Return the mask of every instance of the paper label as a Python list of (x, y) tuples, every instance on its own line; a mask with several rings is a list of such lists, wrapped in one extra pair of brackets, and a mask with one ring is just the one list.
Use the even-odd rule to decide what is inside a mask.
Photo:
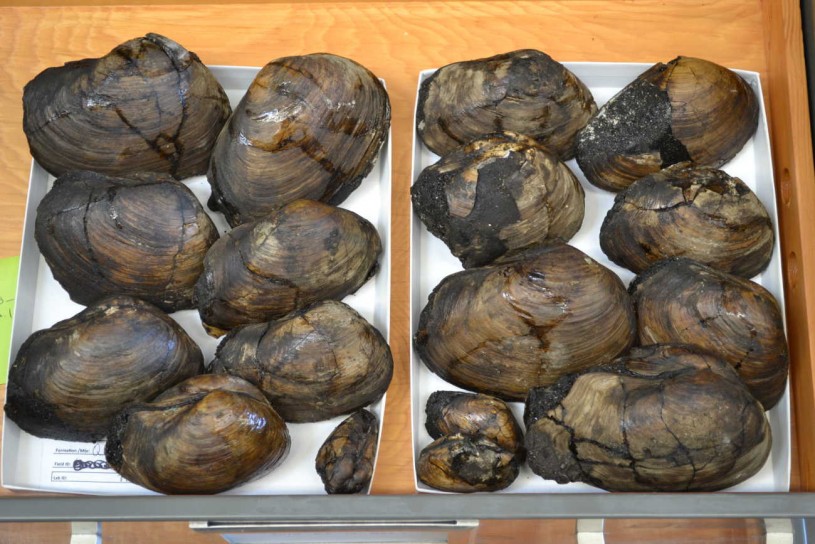
[(43, 456), (41, 466), (47, 469), (49, 473), (47, 480), (56, 485), (81, 483), (96, 484), (120, 484), (126, 482), (119, 474), (112, 470), (105, 459), (104, 451), (105, 443), (101, 442), (90, 444), (76, 444), (65, 442), (57, 446), (43, 450)]

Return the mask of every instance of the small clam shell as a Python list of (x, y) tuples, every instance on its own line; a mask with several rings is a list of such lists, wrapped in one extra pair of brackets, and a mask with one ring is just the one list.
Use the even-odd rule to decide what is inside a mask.
[(575, 248), (564, 244), (555, 244), (526, 252), (502, 264), (466, 270), (446, 277), (432, 292), (421, 314), (414, 340), (415, 348), (429, 369), (454, 385), (509, 400), (524, 400), (529, 388), (556, 382), (561, 376), (616, 357), (631, 346), (635, 338), (636, 324), (631, 302), (623, 284), (615, 274)]
[(335, 428), (320, 448), (315, 461), (315, 467), (323, 482), (326, 490), (330, 494), (349, 494), (358, 493), (368, 486), (373, 474), (378, 438), (378, 421), (375, 415), (366, 410), (360, 410), (347, 418)]
[(116, 415), (130, 403), (149, 401), (165, 389), (204, 371), (201, 351), (179, 325), (156, 307), (137, 299), (121, 296), (104, 299), (90, 306), (75, 316), (31, 335), (21, 346), (10, 369), (5, 410), (8, 417), (25, 431), (39, 437), (79, 441), (95, 441), (103, 438)]
[(309, 199), (338, 204), (345, 200), (371, 170), (380, 149), (387, 137), (390, 124), (390, 105), (386, 89), (372, 72), (352, 60), (334, 55), (320, 53), (277, 59), (267, 64), (256, 76), (216, 143), (208, 176), (213, 192), (208, 205), (214, 210), (221, 211), (232, 226), (262, 218), (271, 211), (297, 199)]
[(637, 273), (641, 272), (658, 260), (670, 257), (687, 257), (726, 272), (748, 278), (760, 273), (769, 264), (774, 244), (774, 233), (767, 210), (752, 191), (740, 179), (731, 177), (722, 171), (710, 168), (685, 168), (683, 164), (672, 167), (638, 180), (617, 196), (601, 227), (600, 236), (600, 247), (612, 261)]
[(763, 287), (755, 283), (711, 268), (686, 258), (661, 261), (636, 278), (630, 288), (638, 319), (639, 342), (644, 345), (671, 342), (692, 343), (718, 356), (733, 366), (752, 394), (767, 409), (772, 408), (784, 392), (788, 373), (789, 360), (781, 313), (775, 298)]
[(136, 174), (121, 178), (85, 171), (74, 171), (59, 177), (37, 208), (35, 235), (39, 248), (55, 277), (75, 302), (87, 305), (106, 295), (124, 294), (141, 298), (170, 312), (193, 307), (193, 288), (203, 269), (203, 263), (207, 250), (218, 238), (217, 229), (194, 195), (186, 186), (166, 175)]
[(230, 329), (243, 324), (266, 322), (321, 300), (340, 299), (354, 292), (375, 273), (382, 246), (376, 230), (370, 222), (350, 211), (311, 200), (298, 200), (268, 215), (265, 219), (239, 226), (226, 234), (209, 249), (204, 262), (204, 270), (196, 285), (194, 294), (202, 321), (210, 334), (220, 336)]
[(381, 398), (389, 385), (393, 372), (393, 361), (389, 347), (382, 335), (353, 309), (339, 301), (323, 301), (274, 321), (240, 327), (232, 330), (220, 344), (211, 367), (213, 372), (237, 375), (251, 382), (262, 390), (278, 413), (288, 422), (306, 422), (323, 420), (354, 411)]
[(231, 112), (227, 96), (216, 79), (196, 55), (168, 38), (155, 34), (148, 34), (119, 45), (100, 59), (85, 59), (45, 70), (25, 86), (23, 98), (24, 117), (23, 126), (33, 157), (55, 176), (74, 170), (89, 170), (112, 175), (126, 175), (132, 172), (153, 172), (169, 174), (178, 179), (205, 173), (216, 138)]
[(419, 93), (417, 109), (417, 133), (426, 146), (437, 155), (444, 155), (461, 145), (486, 135), (504, 130), (527, 135), (549, 149), (563, 161), (574, 157), (577, 132), (584, 127), (596, 110), (594, 100), (589, 90), (573, 73), (544, 53), (534, 50), (520, 50), (482, 59), (454, 63), (441, 68), (422, 83)]
[(527, 137), (509, 133), (502, 133), (488, 136), (457, 148), (443, 156), (440, 161), (424, 169), (411, 189), (414, 210), (430, 232), (444, 241), (465, 267), (482, 266), (548, 240), (558, 238), (567, 241), (578, 231), (583, 221), (585, 196), (582, 187), (569, 168), (548, 151)]
[(509, 452), (516, 453), (523, 449), (523, 434), (511, 410), (504, 401), (487, 395), (456, 392), (452, 391), (436, 391), (430, 395), (426, 407), (426, 420), (425, 427), (432, 438), (436, 439), (446, 435), (461, 434), (471, 437), (483, 437), (495, 443)]
[(423, 449), (417, 463), (417, 473), (419, 480), (431, 487), (444, 491), (468, 493), (472, 492), (501, 490), (512, 484), (519, 474), (519, 462), (514, 454), (502, 448), (493, 442), (484, 438), (473, 438), (460, 434), (441, 437)]
[(132, 482), (158, 492), (168, 494), (210, 494), (222, 492), (268, 473), (283, 460), (289, 451), (290, 441), (287, 427), (258, 389), (238, 377), (206, 374), (194, 377), (166, 391), (151, 403), (131, 405), (118, 416), (108, 436), (105, 451), (107, 461), (118, 473)]
[(579, 135), (577, 149), (577, 162), (589, 181), (605, 190), (620, 191), (637, 179), (679, 162), (690, 161), (693, 165), (718, 167), (730, 160), (752, 136), (757, 128), (759, 108), (754, 91), (740, 76), (725, 68), (705, 60), (687, 57), (679, 57), (666, 64), (658, 63), (642, 74), (605, 104)]
[(672, 344), (661, 344), (632, 349), (630, 353), (608, 365), (589, 369), (580, 374), (566, 377), (553, 388), (533, 389), (527, 401), (527, 424), (526, 445), (529, 465), (535, 474), (562, 483), (579, 481), (611, 491), (712, 491), (734, 486), (758, 472), (770, 454), (771, 432), (761, 404), (753, 398), (730, 365), (695, 346)]

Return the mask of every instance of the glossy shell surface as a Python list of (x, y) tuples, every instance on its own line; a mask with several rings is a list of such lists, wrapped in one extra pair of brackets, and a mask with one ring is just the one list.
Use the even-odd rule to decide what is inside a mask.
[(290, 439), (286, 425), (257, 388), (237, 377), (206, 374), (189, 379), (166, 391), (151, 403), (131, 405), (118, 416), (109, 434), (105, 449), (106, 460), (118, 473), (132, 482), (157, 492), (167, 494), (212, 494), (222, 492), (268, 473), (283, 460), (289, 451)]
[(23, 96), (23, 125), (32, 155), (46, 170), (57, 176), (72, 170), (89, 170), (112, 175), (125, 175), (135, 172), (153, 172), (169, 174), (178, 179), (205, 173), (216, 138), (231, 112), (227, 96), (218, 81), (196, 55), (170, 39), (155, 33), (120, 44), (104, 57), (70, 62), (61, 67), (48, 68), (26, 85)]
[(149, 401), (167, 388), (204, 371), (201, 351), (179, 325), (156, 307), (132, 297), (110, 297), (90, 306), (75, 316), (31, 335), (21, 347), (10, 369), (5, 410), (7, 415), (25, 431), (39, 437), (88, 442), (103, 439), (116, 414), (131, 403)]
[(353, 309), (341, 302), (331, 300), (321, 302), (271, 322), (244, 326), (232, 330), (219, 345), (211, 371), (240, 376), (260, 388), (280, 415), (288, 422), (304, 422), (324, 420), (359, 409), (381, 398), (389, 385), (393, 372), (393, 361), (389, 347), (382, 335)]
[(527, 135), (549, 149), (563, 161), (574, 157), (577, 132), (583, 128), (597, 109), (589, 89), (572, 73), (543, 52), (527, 49), (476, 60), (458, 62), (442, 67), (422, 83), (419, 93), (416, 123), (418, 136), (430, 150), (439, 155), (444, 155), (459, 146), (488, 134), (505, 130)]
[(39, 248), (56, 279), (76, 303), (87, 305), (106, 295), (131, 295), (150, 302), (167, 311), (174, 311), (193, 307), (193, 288), (203, 270), (204, 257), (209, 248), (218, 238), (217, 229), (192, 192), (185, 186), (166, 175), (138, 174), (125, 178), (113, 177), (86, 171), (75, 171), (59, 177), (38, 206), (35, 227), (35, 235)]
[(281, 58), (269, 63), (258, 73), (218, 139), (208, 174), (212, 195), (208, 206), (222, 212), (232, 226), (262, 218), (271, 211), (297, 199), (312, 199), (338, 205), (356, 188), (370, 171), (382, 145), (387, 137), (390, 124), (390, 105), (386, 89), (372, 72), (352, 60), (331, 54), (321, 53)]

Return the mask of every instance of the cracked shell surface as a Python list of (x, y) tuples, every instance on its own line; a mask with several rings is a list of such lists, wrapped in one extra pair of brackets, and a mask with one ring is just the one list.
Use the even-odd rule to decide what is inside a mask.
[(473, 437), (458, 434), (441, 437), (430, 444), (421, 451), (416, 468), (419, 480), (429, 486), (443, 491), (469, 493), (473, 492), (502, 490), (512, 484), (519, 474), (520, 464), (515, 454), (502, 448), (490, 440), (480, 437)]
[(309, 199), (338, 204), (345, 200), (371, 170), (389, 131), (391, 113), (388, 95), (383, 85), (372, 72), (352, 60), (331, 54), (320, 53), (276, 59), (267, 64), (257, 75), (218, 138), (207, 175), (213, 192), (209, 202), (210, 209), (222, 212), (232, 226), (259, 219), (271, 211), (297, 199)]
[(150, 302), (169, 312), (195, 307), (192, 300), (194, 286), (203, 269), (204, 258), (208, 249), (218, 238), (217, 229), (194, 195), (187, 187), (168, 176), (155, 174), (133, 174), (124, 179), (86, 171), (74, 171), (59, 177), (38, 206), (35, 227), (35, 237), (39, 248), (55, 278), (75, 302), (86, 306), (107, 295), (131, 295)]
[(381, 398), (387, 389), (393, 373), (393, 361), (389, 346), (379, 331), (351, 308), (341, 302), (331, 300), (320, 302), (267, 323), (249, 325), (233, 329), (220, 344), (211, 366), (213, 372), (237, 375), (260, 388), (278, 413), (288, 422), (307, 422), (324, 420), (359, 409)]
[(24, 431), (39, 437), (88, 442), (103, 439), (115, 416), (130, 403), (149, 401), (167, 388), (204, 371), (201, 351), (179, 325), (156, 307), (135, 298), (120, 296), (100, 300), (73, 317), (33, 334), (23, 344), (10, 368), (5, 412)]
[(323, 482), (326, 490), (330, 494), (348, 494), (359, 493), (368, 486), (373, 474), (379, 432), (377, 417), (367, 410), (360, 410), (347, 418), (336, 427), (318, 450), (315, 467)]
[(157, 492), (167, 494), (212, 494), (222, 492), (262, 476), (277, 466), (287, 456), (291, 441), (285, 423), (274, 410), (259, 390), (244, 380), (233, 376), (203, 374), (189, 379), (164, 392), (149, 404), (132, 404), (118, 415), (108, 435), (105, 451), (106, 460), (120, 475), (132, 482)]
[(687, 259), (672, 259), (657, 263), (635, 279), (630, 288), (638, 320), (638, 334), (641, 345), (675, 342), (694, 344), (718, 356), (733, 366), (752, 394), (768, 410), (776, 404), (785, 391), (789, 362), (781, 312), (774, 297), (759, 284), (714, 269)]
[(561, 483), (582, 482), (611, 491), (668, 492), (720, 490), (736, 485), (758, 472), (768, 458), (771, 447), (771, 432), (761, 404), (752, 397), (731, 366), (697, 347), (688, 345), (664, 344), (632, 349), (628, 355), (613, 362), (566, 378), (555, 387), (531, 390), (527, 403), (527, 426), (526, 443), (529, 465), (537, 475)]
[(500, 133), (483, 138), (457, 148), (442, 157), (440, 161), (424, 169), (411, 189), (414, 210), (431, 233), (440, 238), (461, 261), (466, 268), (485, 265), (556, 237), (567, 242), (580, 228), (584, 217), (585, 197), (581, 184), (567, 166), (533, 140), (524, 136), (510, 133)]
[(57, 176), (72, 170), (89, 170), (112, 175), (126, 175), (132, 172), (153, 172), (169, 174), (178, 179), (205, 173), (216, 138), (231, 112), (227, 96), (219, 83), (197, 56), (170, 39), (155, 33), (120, 44), (104, 57), (70, 62), (61, 67), (48, 68), (26, 85), (23, 97), (23, 126), (32, 155), (46, 170)]
[(378, 233), (371, 223), (351, 211), (310, 200), (297, 200), (267, 215), (264, 219), (237, 227), (228, 232), (211, 247), (204, 260), (204, 270), (195, 287), (194, 295), (202, 322), (212, 336), (219, 336), (239, 325), (264, 322), (275, 319), (320, 300), (331, 299), (338, 300), (354, 292), (376, 273), (382, 246)]
[(564, 244), (554, 244), (525, 252), (503, 264), (471, 269), (448, 276), (435, 287), (421, 313), (414, 344), (422, 360), (430, 370), (454, 385), (508, 400), (524, 400), (530, 387), (553, 384), (562, 376), (618, 356), (631, 346), (635, 338), (636, 324), (630, 299), (623, 284), (615, 274), (572, 246)]
[(671, 257), (686, 257), (723, 271), (747, 278), (753, 277), (766, 268), (771, 258), (774, 245), (773, 227), (766, 208), (744, 182), (720, 170), (709, 168), (688, 168), (684, 164), (674, 166), (640, 179), (616, 196), (614, 205), (605, 218), (600, 231), (600, 247), (610, 260), (638, 274), (658, 260)]
[(636, 180), (676, 163), (690, 161), (693, 165), (719, 167), (736, 155), (755, 132), (758, 124), (759, 104), (753, 89), (735, 72), (706, 60), (688, 57), (679, 57), (666, 64), (660, 63), (654, 65), (607, 102), (579, 135), (577, 147), (577, 162), (589, 181), (598, 187), (611, 191), (620, 191)]
[(544, 53), (528, 49), (515, 51), (487, 58), (453, 63), (439, 69), (421, 84), (417, 108), (417, 133), (425, 145), (437, 155), (444, 155), (461, 145), (494, 132), (508, 131), (527, 135), (549, 149), (562, 160), (569, 160), (574, 156), (578, 131), (582, 129), (597, 109), (590, 91), (573, 73)]
[(436, 439), (446, 435), (460, 434), (471, 437), (481, 437), (489, 440), (508, 451), (516, 454), (523, 450), (523, 433), (511, 410), (504, 401), (487, 395), (446, 391), (436, 391), (430, 395), (426, 407), (426, 429), (431, 438)]

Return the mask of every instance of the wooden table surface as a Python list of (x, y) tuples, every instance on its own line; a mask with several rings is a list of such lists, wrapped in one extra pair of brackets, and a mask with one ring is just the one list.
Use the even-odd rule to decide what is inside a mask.
[[(0, 257), (18, 254), (31, 158), (22, 132), (22, 86), (43, 69), (80, 58), (99, 56), (125, 40), (151, 32), (167, 35), (196, 53), (207, 64), (260, 66), (279, 56), (325, 51), (353, 58), (387, 81), (393, 112), (393, 197), (391, 342), (397, 368), (388, 396), (385, 423), (373, 493), (413, 493), (409, 395), (408, 265), (409, 261), (409, 198), (412, 119), (419, 70), (522, 48), (539, 48), (561, 61), (666, 62), (678, 55), (699, 56), (727, 66), (757, 71), (765, 84), (782, 209), (783, 249), (787, 271), (788, 315), (795, 314), (789, 330), (794, 351), (807, 359), (794, 377), (811, 390), (810, 345), (803, 317), (812, 312), (813, 286), (802, 271), (815, 271), (815, 256), (800, 240), (815, 232), (809, 223), (799, 225), (801, 203), (812, 202), (811, 154), (798, 6), (795, 0), (644, 0), (635, 2), (618, 0), (425, 2), (375, 2), (253, 3), (233, 6), (209, 3), (192, 6), (188, 0), (178, 4), (110, 6), (113, 0), (21, 1), (15, 6), (0, 8), (0, 190)], [(812, 479), (794, 474), (794, 486), (812, 487)], [(795, 399), (797, 406), (812, 408), (815, 398)], [(65, 8), (35, 4), (69, 4)]]

